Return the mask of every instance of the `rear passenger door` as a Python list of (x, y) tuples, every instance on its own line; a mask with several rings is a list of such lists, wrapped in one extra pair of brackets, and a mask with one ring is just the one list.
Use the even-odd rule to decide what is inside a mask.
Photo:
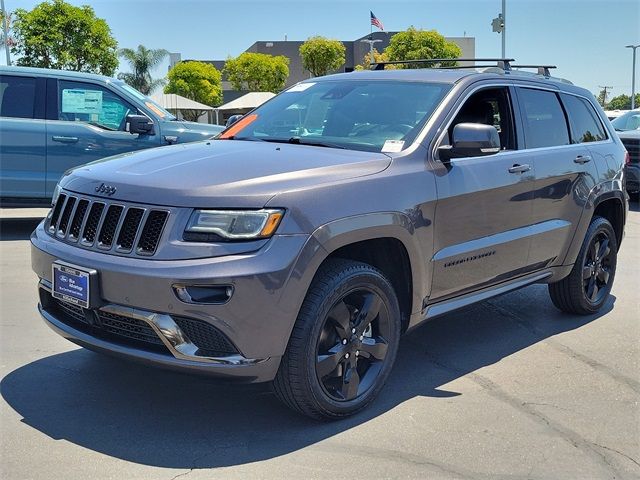
[(46, 145), (46, 125), (44, 117), (44, 80), (33, 77), (13, 75), (0, 75), (0, 198), (45, 199)]
[(97, 84), (59, 79), (50, 81), (49, 88), (50, 102), (47, 141), (47, 194), (51, 196), (57, 182), (66, 170), (98, 159), (117, 154), (160, 145), (158, 126), (154, 135), (133, 135), (126, 131), (126, 115), (139, 113), (137, 108), (106, 87)]
[(561, 264), (573, 236), (589, 194), (597, 179), (597, 171), (590, 152), (585, 143), (581, 143), (573, 115), (567, 115), (565, 108), (575, 109), (573, 99), (563, 105), (559, 92), (549, 89), (518, 87), (517, 90), (524, 133), (525, 147), (535, 165), (535, 188), (533, 197), (533, 223), (535, 227), (535, 233), (527, 262), (530, 266), (548, 266)]

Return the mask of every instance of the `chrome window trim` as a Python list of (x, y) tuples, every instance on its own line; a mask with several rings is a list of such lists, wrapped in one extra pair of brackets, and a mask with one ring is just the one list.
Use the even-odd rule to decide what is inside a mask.
[[(446, 127), (439, 133), (434, 138), (431, 145), (427, 147), (431, 154), (431, 159), (436, 162), (442, 163), (436, 156), (437, 146), (441, 144), (443, 138), (456, 116), (467, 101), (471, 95), (482, 89), (489, 88), (506, 88), (515, 87), (529, 88), (567, 94), (582, 98), (586, 100), (594, 107), (589, 98), (579, 94), (562, 90), (556, 86), (548, 85), (531, 84), (517, 80), (505, 79), (504, 81), (498, 82), (484, 82), (471, 88), (465, 95), (462, 101), (452, 112), (453, 112), (446, 122)], [(439, 115), (449, 101), (451, 97), (455, 97), (456, 88), (453, 88), (440, 104), (414, 142), (416, 144), (420, 145), (435, 122), (435, 117)], [(532, 148), (525, 148), (517, 150), (507, 151), (502, 151), (498, 154), (508, 152), (536, 152), (566, 147), (575, 147), (581, 145), (593, 145), (613, 143), (613, 139), (608, 129), (603, 125), (609, 135), (608, 139), (595, 142), (586, 142), (574, 144)], [(415, 148), (413, 144), (410, 148), (403, 151), (407, 153)]]

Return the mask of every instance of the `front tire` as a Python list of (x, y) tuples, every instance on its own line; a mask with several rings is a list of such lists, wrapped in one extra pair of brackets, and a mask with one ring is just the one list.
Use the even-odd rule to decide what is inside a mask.
[(400, 337), (401, 321), (398, 301), (392, 285), (380, 271), (365, 263), (331, 258), (320, 268), (309, 289), (299, 314), (273, 385), (276, 395), (289, 407), (307, 416), (318, 419), (336, 419), (351, 415), (363, 409), (376, 397), (386, 381), (394, 362)]
[(555, 306), (564, 312), (585, 315), (596, 313), (602, 307), (609, 297), (616, 270), (618, 245), (614, 230), (608, 220), (602, 217), (596, 216), (592, 220), (584, 238), (582, 246), (571, 273), (565, 278), (548, 286), (551, 299)]

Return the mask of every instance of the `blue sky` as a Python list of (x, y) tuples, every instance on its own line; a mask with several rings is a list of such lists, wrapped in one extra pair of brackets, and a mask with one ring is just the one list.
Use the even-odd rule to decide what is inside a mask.
[[(237, 0), (70, 0), (74, 5), (89, 4), (110, 26), (120, 47), (135, 47), (139, 44), (182, 53), (182, 58), (201, 59), (222, 59), (239, 54), (257, 40), (304, 39), (315, 34), (343, 40), (355, 39), (369, 32), (369, 9), (384, 23), (385, 30), (401, 30), (413, 25), (418, 28), (435, 29), (446, 36), (472, 36), (476, 38), (476, 56), (501, 56), (500, 35), (492, 32), (490, 22), (500, 12), (501, 0), (366, 0), (267, 0), (259, 1)], [(612, 95), (630, 94), (632, 54), (624, 45), (640, 43), (640, 0), (507, 0), (507, 55), (522, 63), (550, 63), (559, 66), (555, 73), (597, 93), (599, 85), (613, 86)], [(20, 8), (30, 9), (39, 2), (35, 0), (4, 0), (8, 11)], [(640, 90), (640, 53), (639, 49), (636, 71), (636, 90)], [(163, 76), (168, 68), (166, 63), (157, 70), (156, 76)]]

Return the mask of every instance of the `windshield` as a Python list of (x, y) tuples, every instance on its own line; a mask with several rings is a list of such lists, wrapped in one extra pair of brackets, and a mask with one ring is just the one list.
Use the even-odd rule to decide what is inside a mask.
[(177, 118), (158, 104), (150, 98), (129, 85), (123, 82), (124, 83), (118, 83), (118, 86), (129, 93), (139, 100), (140, 100), (151, 110), (162, 119), (173, 120)]
[(636, 109), (637, 110), (632, 110), (622, 115), (611, 121), (611, 123), (617, 131), (624, 131), (640, 129), (640, 110)]
[(231, 126), (220, 135), (218, 139), (255, 140), (303, 144), (368, 151), (399, 152), (410, 145), (449, 89), (451, 85), (416, 82), (347, 80), (339, 81), (306, 82), (293, 86)]

